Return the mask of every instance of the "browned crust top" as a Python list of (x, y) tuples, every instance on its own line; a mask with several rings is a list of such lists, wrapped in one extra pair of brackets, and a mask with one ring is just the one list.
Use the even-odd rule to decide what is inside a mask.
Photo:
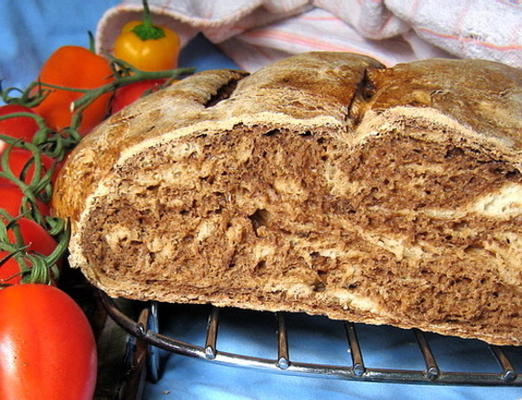
[[(471, 134), (478, 145), (488, 143), (492, 152), (497, 152), (520, 164), (522, 151), (522, 71), (502, 64), (481, 60), (449, 60), (437, 59), (401, 64), (388, 68), (368, 57), (346, 53), (314, 52), (291, 57), (266, 67), (247, 77), (245, 72), (226, 70), (205, 71), (187, 78), (168, 88), (148, 96), (109, 118), (83, 140), (70, 156), (57, 181), (52, 204), (57, 215), (77, 221), (84, 208), (87, 197), (95, 191), (99, 181), (107, 177), (122, 154), (145, 141), (158, 140), (165, 134), (176, 130), (186, 134), (219, 128), (220, 123), (245, 119), (267, 126), (284, 124), (287, 120), (302, 121), (304, 127), (316, 118), (326, 125), (341, 127), (353, 138), (358, 136), (357, 126), (370, 110), (380, 114), (387, 110), (403, 106), (418, 110), (428, 120), (435, 115), (445, 115)], [(232, 85), (236, 86), (229, 98), (217, 102), (212, 101), (223, 88)]]

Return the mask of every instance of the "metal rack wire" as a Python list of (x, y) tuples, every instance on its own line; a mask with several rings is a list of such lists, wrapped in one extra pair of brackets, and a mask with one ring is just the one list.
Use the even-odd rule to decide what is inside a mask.
[[(444, 385), (518, 386), (522, 386), (522, 375), (514, 369), (512, 361), (501, 347), (489, 345), (489, 349), (497, 362), (497, 372), (448, 371), (441, 368), (430, 346), (427, 336), (421, 331), (413, 329), (418, 348), (424, 361), (424, 369), (371, 368), (365, 365), (362, 346), (359, 339), (356, 324), (344, 322), (347, 349), (351, 355), (351, 362), (346, 365), (332, 365), (301, 362), (290, 358), (285, 313), (276, 313), (277, 325), (276, 333), (277, 349), (277, 358), (266, 358), (232, 353), (219, 350), (217, 345), (220, 322), (220, 308), (211, 307), (206, 328), (204, 347), (189, 343), (158, 333), (155, 321), (144, 322), (143, 316), (136, 322), (120, 310), (115, 302), (103, 292), (99, 292), (102, 303), (111, 317), (130, 334), (154, 346), (176, 353), (217, 363), (236, 366), (256, 368), (272, 372), (296, 375), (310, 375), (358, 381)], [(152, 316), (157, 316), (156, 304), (146, 314)]]

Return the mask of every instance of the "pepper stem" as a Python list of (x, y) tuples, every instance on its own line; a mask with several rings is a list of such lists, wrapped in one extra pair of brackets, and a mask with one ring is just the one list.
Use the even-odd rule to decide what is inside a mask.
[(96, 54), (95, 45), (95, 39), (93, 33), (90, 31), (88, 31), (89, 45), (89, 51), (90, 51), (94, 54)]
[(143, 23), (133, 28), (132, 31), (135, 34), (143, 41), (150, 40), (156, 40), (165, 37), (164, 30), (160, 27), (153, 25), (152, 19), (150, 13), (150, 11), (147, 0), (143, 0), (143, 9), (144, 7), (143, 16)]

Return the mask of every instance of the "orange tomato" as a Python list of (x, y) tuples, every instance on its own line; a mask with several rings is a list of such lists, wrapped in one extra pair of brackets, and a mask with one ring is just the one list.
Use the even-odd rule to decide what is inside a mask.
[[(49, 84), (78, 89), (92, 89), (110, 83), (113, 79), (109, 61), (85, 48), (77, 46), (64, 46), (57, 49), (44, 64), (40, 72), (39, 81)], [(44, 89), (50, 90), (50, 94), (37, 106), (32, 109), (43, 117), (50, 128), (57, 131), (65, 127), (70, 126), (72, 114), (70, 104), (80, 97), (83, 93), (60, 89), (48, 88), (44, 86)], [(101, 96), (92, 103), (83, 111), (83, 115), (79, 129), (80, 134), (84, 135), (104, 119), (107, 113), (111, 94), (107, 93)]]

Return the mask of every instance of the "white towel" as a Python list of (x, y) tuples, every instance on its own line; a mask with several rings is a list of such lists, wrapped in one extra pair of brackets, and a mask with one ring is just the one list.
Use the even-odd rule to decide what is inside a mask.
[[(247, 71), (254, 71), (268, 63), (295, 53), (318, 50), (355, 52), (371, 56), (388, 65), (415, 60), (435, 57), (462, 58), (481, 58), (502, 62), (522, 69), (522, 5), (520, 0), (312, 0), (148, 0), (155, 22), (175, 30), (181, 35), (184, 44), (200, 31), (217, 45), (239, 65)], [(125, 0), (119, 5), (108, 10), (101, 19), (97, 29), (98, 52), (110, 52), (112, 44), (124, 23), (133, 19), (140, 19), (142, 7), (141, 0)]]

